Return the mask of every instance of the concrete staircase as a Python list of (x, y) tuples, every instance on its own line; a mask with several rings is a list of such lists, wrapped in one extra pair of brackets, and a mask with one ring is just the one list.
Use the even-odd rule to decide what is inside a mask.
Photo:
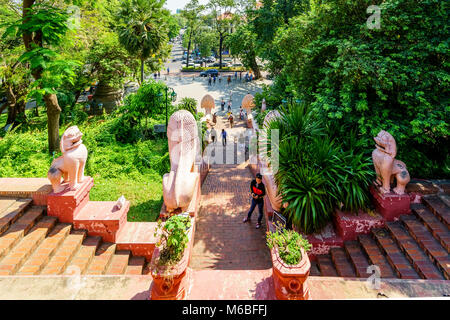
[(384, 228), (374, 228), (369, 235), (359, 235), (356, 241), (344, 241), (343, 248), (331, 248), (329, 254), (317, 255), (316, 260), (312, 262), (311, 275), (315, 276), (368, 278), (372, 273), (367, 274), (367, 266), (376, 265), (380, 268), (381, 278), (450, 280), (450, 258), (449, 254), (450, 240), (450, 231), (449, 227), (450, 215), (450, 196), (446, 194), (423, 195), (423, 204), (411, 204), (412, 214), (401, 215), (398, 221), (386, 223)]
[(118, 275), (123, 274), (138, 275), (144, 273), (146, 264), (151, 258), (156, 241), (153, 236), (156, 223), (128, 222), (127, 217), (129, 203), (119, 210), (113, 209), (115, 202), (96, 202), (88, 201), (74, 217), (72, 223), (63, 222), (57, 217), (47, 215), (47, 206), (36, 206), (31, 198), (0, 197), (0, 276), (11, 275), (52, 275), (71, 274), (75, 273), (89, 275)]

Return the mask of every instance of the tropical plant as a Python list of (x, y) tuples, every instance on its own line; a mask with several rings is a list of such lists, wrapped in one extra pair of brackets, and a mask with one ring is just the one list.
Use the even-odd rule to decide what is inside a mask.
[[(358, 145), (358, 140), (354, 138), (349, 138), (346, 144), (336, 142), (331, 136), (329, 130), (317, 116), (312, 109), (303, 104), (294, 104), (280, 109), (280, 117), (271, 121), (266, 131), (279, 130), (279, 163), (278, 170), (275, 176), (279, 192), (287, 206), (285, 211), (289, 221), (306, 233), (312, 233), (318, 231), (331, 220), (333, 211), (337, 208), (357, 213), (359, 209), (363, 209), (367, 207), (369, 201), (368, 194), (368, 187), (374, 176), (371, 159)], [(269, 140), (267, 149), (271, 150), (275, 145)], [(354, 145), (354, 148), (346, 149)]]
[(186, 110), (190, 112), (195, 116), (196, 116), (197, 112), (197, 100), (193, 98), (186, 97), (181, 100), (177, 107), (178, 110)]
[(268, 232), (266, 237), (267, 239), (267, 244), (270, 249), (276, 248), (281, 258), (286, 264), (291, 265), (295, 265), (299, 264), (302, 259), (302, 254), (301, 250), (302, 248), (307, 252), (311, 249), (311, 245), (309, 243), (307, 239), (305, 239), (298, 233), (293, 230), (283, 229), (283, 231)]
[(118, 27), (119, 41), (126, 49), (130, 54), (135, 56), (141, 61), (141, 72), (140, 83), (144, 83), (144, 68), (145, 62), (150, 56), (154, 55), (160, 50), (164, 43), (168, 41), (168, 28), (166, 24), (167, 15), (163, 12), (162, 7), (165, 0), (123, 0), (117, 14), (117, 18), (119, 23)]
[(189, 216), (177, 215), (173, 215), (163, 224), (161, 220), (158, 220), (158, 224), (154, 236), (156, 237), (159, 235), (158, 241), (156, 245), (162, 247), (160, 253), (159, 259), (157, 263), (158, 266), (172, 266), (179, 262), (182, 258), (189, 241), (188, 233), (191, 226), (191, 220)]

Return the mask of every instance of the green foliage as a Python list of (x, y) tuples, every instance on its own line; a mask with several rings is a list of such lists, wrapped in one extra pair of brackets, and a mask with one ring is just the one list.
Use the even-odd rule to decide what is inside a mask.
[(183, 256), (184, 251), (188, 244), (189, 240), (188, 233), (191, 226), (191, 220), (189, 216), (177, 215), (173, 215), (163, 224), (161, 220), (158, 220), (158, 224), (155, 230), (155, 237), (160, 233), (157, 246), (162, 246), (158, 263), (159, 266), (171, 266), (180, 261)]
[(102, 83), (112, 88), (118, 89), (122, 87), (126, 76), (137, 69), (137, 63), (119, 43), (117, 35), (113, 33), (105, 33), (98, 39), (93, 42), (88, 55), (86, 59), (86, 63), (89, 68), (88, 74)]
[[(67, 119), (67, 123), (61, 129), (61, 134), (68, 126), (77, 125), (83, 133), (83, 141), (89, 152), (86, 168), (86, 175), (92, 176), (95, 180), (95, 186), (91, 191), (90, 196), (92, 201), (115, 201), (122, 195), (132, 203), (128, 215), (129, 221), (156, 221), (163, 202), (162, 195), (162, 175), (168, 172), (170, 168), (167, 140), (161, 139), (138, 141), (134, 144), (122, 143), (116, 139), (114, 131), (117, 119), (113, 117), (104, 119), (100, 115), (87, 119), (82, 119), (76, 117)], [(28, 110), (26, 116), (30, 119), (28, 131), (21, 132), (17, 130), (7, 133), (0, 141), (0, 177), (46, 177), (53, 157), (47, 153), (46, 118), (45, 113), (39, 118), (32, 118), (33, 110)], [(82, 114), (81, 106), (76, 106), (76, 114)], [(5, 115), (1, 115), (0, 120), (4, 121)], [(55, 153), (54, 158), (60, 155)]]
[(197, 100), (193, 98), (186, 97), (181, 100), (177, 107), (178, 110), (186, 110), (190, 112), (195, 116), (197, 115)]
[[(141, 85), (137, 93), (127, 96), (123, 106), (117, 112), (117, 119), (113, 131), (119, 141), (126, 143), (131, 143), (145, 137), (151, 137), (153, 125), (156, 121), (161, 120), (162, 115), (165, 115), (166, 91), (167, 86), (161, 82), (150, 80)], [(169, 100), (170, 109), (168, 113), (169, 117), (173, 110)]]
[[(282, 73), (298, 96), (311, 104), (323, 118), (340, 126), (355, 129), (364, 141), (366, 148), (373, 148), (372, 137), (376, 136), (381, 129), (389, 131), (397, 141), (398, 152), (397, 157), (406, 163), (412, 176), (426, 178), (449, 178), (448, 171), (445, 170), (449, 152), (449, 86), (448, 59), (449, 48), (448, 33), (449, 10), (448, 3), (437, 0), (428, 0), (420, 3), (410, 0), (373, 1), (369, 0), (332, 0), (325, 3), (315, 3), (311, 10), (291, 19), (289, 25), (278, 30), (274, 43), (284, 64)], [(369, 29), (366, 25), (368, 5), (379, 4), (381, 11), (381, 29)], [(344, 139), (345, 132), (336, 138)]]
[(270, 249), (276, 248), (281, 258), (286, 264), (291, 265), (295, 265), (299, 264), (302, 259), (301, 247), (306, 252), (310, 250), (311, 246), (308, 241), (309, 240), (303, 238), (300, 234), (293, 230), (284, 229), (283, 231), (269, 232), (267, 234), (267, 244)]
[(281, 117), (271, 121), (266, 131), (278, 129), (280, 138), (279, 149), (279, 167), (275, 177), (283, 202), (288, 203), (286, 213), (290, 221), (304, 232), (309, 233), (318, 231), (330, 221), (335, 208), (355, 212), (366, 207), (369, 203), (368, 190), (369, 183), (374, 179), (373, 166), (371, 160), (359, 145), (361, 144), (356, 136), (351, 136), (346, 143), (338, 143), (333, 138), (332, 131), (325, 126), (323, 122), (314, 110), (303, 105), (294, 104), (280, 110)]

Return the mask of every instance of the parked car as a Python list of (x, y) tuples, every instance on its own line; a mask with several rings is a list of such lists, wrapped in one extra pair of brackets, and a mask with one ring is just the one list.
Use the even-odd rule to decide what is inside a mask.
[(216, 61), (215, 57), (209, 56), (211, 57), (204, 58), (204, 61), (208, 63), (214, 63)]
[[(219, 67), (221, 66), (220, 62), (218, 62), (211, 65), (214, 67)], [(222, 62), (222, 67), (228, 67), (229, 65), (228, 63), (224, 62)]]
[(194, 63), (194, 67), (196, 68), (200, 68), (201, 66), (201, 64), (199, 63)]
[(218, 70), (214, 69), (208, 69), (208, 70), (201, 72), (200, 75), (202, 77), (207, 77), (212, 75), (213, 76), (218, 76), (219, 73)]
[(240, 63), (236, 63), (231, 66), (235, 67), (240, 67), (244, 66)]
[(189, 63), (190, 64), (186, 65), (185, 61), (183, 64), (185, 67), (195, 67), (194, 63), (193, 62), (189, 62)]

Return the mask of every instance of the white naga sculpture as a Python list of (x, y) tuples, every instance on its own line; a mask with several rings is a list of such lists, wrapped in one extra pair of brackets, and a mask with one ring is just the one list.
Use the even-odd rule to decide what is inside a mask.
[(252, 114), (252, 110), (255, 106), (254, 101), (254, 97), (250, 94), (248, 94), (243, 98), (242, 103), (242, 108), (246, 110), (247, 114), (247, 125), (250, 129), (252, 125), (252, 121), (253, 117)]
[(200, 147), (196, 121), (192, 114), (185, 110), (181, 110), (174, 113), (170, 118), (167, 131), (171, 166), (170, 173), (164, 175), (163, 180), (163, 196), (167, 211), (171, 212), (179, 208), (185, 210), (189, 205), (191, 201), (198, 182), (199, 175), (194, 170), (195, 160)]
[(405, 193), (405, 188), (410, 180), (410, 176), (405, 165), (402, 161), (395, 159), (397, 151), (396, 142), (392, 135), (386, 131), (381, 130), (375, 138), (376, 148), (372, 153), (372, 158), (377, 176), (376, 184), (378, 184), (380, 192), (384, 194), (390, 192), (390, 185), (396, 177), (397, 185), (393, 190), (395, 194), (402, 195)]
[[(263, 173), (263, 181), (266, 187), (267, 194), (270, 200), (273, 209), (279, 212), (281, 208), (282, 204), (282, 197), (278, 193), (278, 188), (273, 174), (268, 161), (267, 157), (261, 156), (260, 158), (261, 166), (261, 170), (259, 170)], [(273, 110), (268, 113), (264, 119), (263, 125), (263, 129), (260, 133), (267, 138), (267, 129), (270, 122), (277, 118), (281, 116), (277, 110)]]
[(77, 126), (72, 126), (67, 129), (62, 136), (60, 142), (60, 147), (62, 155), (53, 161), (48, 172), (48, 178), (52, 184), (53, 190), (56, 193), (62, 192), (65, 188), (61, 183), (61, 177), (63, 177), (63, 182), (69, 182), (70, 190), (75, 190), (84, 179), (84, 170), (88, 153), (86, 148), (81, 139), (82, 134)]
[(201, 108), (205, 109), (205, 113), (207, 121), (211, 121), (212, 119), (211, 111), (215, 108), (215, 103), (214, 98), (210, 95), (208, 94), (204, 96), (201, 102)]

